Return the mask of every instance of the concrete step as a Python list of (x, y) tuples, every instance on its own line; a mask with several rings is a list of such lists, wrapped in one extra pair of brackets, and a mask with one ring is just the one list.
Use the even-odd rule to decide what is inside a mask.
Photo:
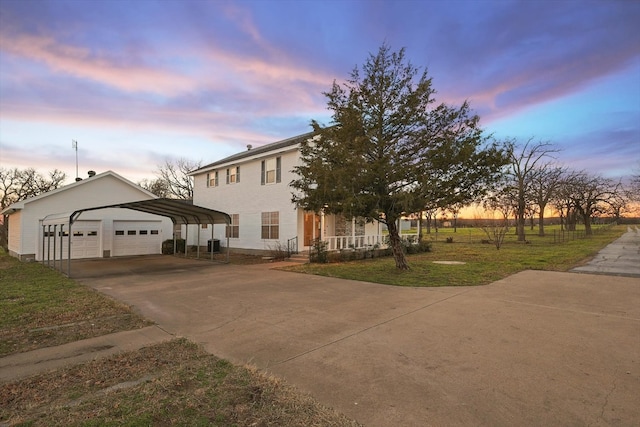
[(292, 262), (303, 263), (301, 264), (307, 263), (309, 262), (309, 258), (308, 253), (304, 253), (303, 252), (296, 254), (292, 254), (288, 261)]

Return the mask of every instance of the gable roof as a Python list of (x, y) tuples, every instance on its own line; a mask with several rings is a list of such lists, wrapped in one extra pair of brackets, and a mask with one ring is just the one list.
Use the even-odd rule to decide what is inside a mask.
[(139, 190), (151, 198), (156, 198), (157, 196), (114, 172), (110, 170), (99, 174), (92, 177), (86, 178), (58, 188), (42, 194), (19, 201), (5, 208), (0, 214), (9, 215), (18, 210), (24, 209), (25, 205), (31, 202), (39, 200), (73, 189), (90, 182), (103, 178), (107, 176), (111, 176)]
[(315, 132), (309, 132), (307, 133), (276, 142), (264, 145), (260, 147), (250, 149), (240, 152), (204, 166), (189, 173), (191, 176), (210, 170), (214, 169), (219, 166), (224, 164), (235, 163), (241, 160), (252, 157), (256, 157), (274, 151), (285, 149), (299, 144), (303, 141), (313, 136)]

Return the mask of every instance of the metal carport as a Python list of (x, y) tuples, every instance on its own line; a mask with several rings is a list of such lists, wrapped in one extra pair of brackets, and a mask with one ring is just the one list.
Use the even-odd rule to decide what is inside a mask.
[[(68, 237), (67, 276), (71, 277), (71, 243), (73, 223), (80, 217), (83, 212), (111, 208), (122, 208), (129, 209), (170, 218), (174, 225), (205, 224), (212, 224), (212, 240), (213, 238), (213, 225), (218, 224), (229, 225), (231, 221), (230, 216), (226, 213), (195, 205), (190, 201), (162, 198), (91, 207), (77, 210), (70, 213), (48, 215), (42, 222), (43, 236), (42, 246), (43, 250), (42, 259), (45, 263), (44, 250), (46, 239), (48, 251), (51, 246), (49, 240), (53, 236), (53, 267), (56, 268), (56, 236), (66, 233)], [(60, 242), (60, 271), (63, 272), (62, 236)], [(226, 261), (229, 261), (229, 238), (227, 235), (227, 246)], [(51, 265), (50, 253), (47, 253), (47, 264)], [(188, 227), (186, 227), (185, 242), (188, 236)], [(176, 241), (174, 228), (174, 254)], [(187, 247), (185, 243), (185, 257), (187, 254)], [(54, 232), (50, 232), (53, 225)], [(57, 229), (60, 225), (59, 234)], [(67, 229), (63, 230), (66, 224)]]

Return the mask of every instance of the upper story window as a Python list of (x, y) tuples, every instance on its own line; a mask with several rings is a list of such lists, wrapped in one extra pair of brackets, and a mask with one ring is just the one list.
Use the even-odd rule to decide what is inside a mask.
[(226, 183), (228, 184), (239, 183), (240, 181), (240, 166), (232, 168), (228, 168), (226, 171)]
[(213, 171), (215, 172), (207, 173), (207, 187), (215, 187), (219, 185), (219, 176), (218, 171)]
[(261, 185), (277, 183), (281, 182), (281, 157), (276, 157), (264, 160), (261, 163)]

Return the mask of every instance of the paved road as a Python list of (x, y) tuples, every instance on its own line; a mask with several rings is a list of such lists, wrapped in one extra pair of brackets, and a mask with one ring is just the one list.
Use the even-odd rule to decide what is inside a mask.
[(92, 268), (89, 262), (78, 274), (83, 282), (133, 306), (165, 330), (203, 344), (208, 351), (238, 363), (250, 363), (275, 374), (327, 404), (369, 426), (481, 425), (492, 426), (537, 425), (640, 425), (640, 278), (634, 277), (527, 271), (483, 287), (403, 288), (269, 270), (265, 265), (247, 266), (214, 265), (171, 257), (103, 261)]
[(640, 229), (635, 226), (628, 227), (628, 231), (621, 237), (604, 248), (587, 264), (573, 269), (574, 272), (581, 272), (597, 274), (618, 275), (622, 275), (634, 277), (640, 277)]

